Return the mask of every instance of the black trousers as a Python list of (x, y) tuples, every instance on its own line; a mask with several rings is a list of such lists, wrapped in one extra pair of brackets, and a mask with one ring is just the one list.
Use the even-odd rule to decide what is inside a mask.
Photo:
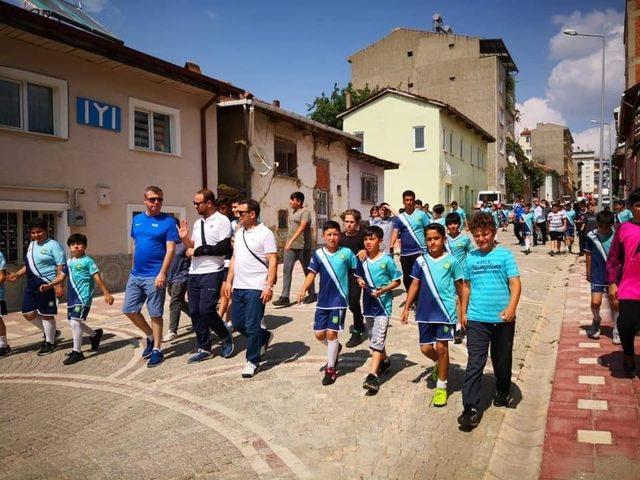
[(521, 231), (522, 227), (517, 218), (514, 222), (514, 234), (521, 245), (524, 245), (524, 240), (521, 234)]
[(364, 324), (362, 310), (361, 306), (362, 290), (358, 284), (357, 279), (353, 276), (349, 276), (349, 308), (352, 312), (354, 321), (352, 327), (360, 333), (364, 332)]
[(622, 348), (625, 355), (631, 356), (635, 354), (634, 349), (634, 342), (636, 333), (640, 328), (640, 301), (636, 300), (619, 300), (619, 314), (617, 322), (618, 330), (620, 337)]
[(400, 256), (401, 267), (403, 274), (403, 284), (407, 293), (412, 282), (412, 278), (410, 276), (415, 260), (421, 255), (419, 253), (411, 255), (405, 256)]
[(222, 339), (226, 339), (230, 334), (221, 318), (217, 312), (217, 304), (220, 297), (223, 275), (223, 271), (203, 274), (190, 274), (188, 278), (188, 304), (198, 348), (209, 351), (211, 350), (211, 344), (210, 333), (212, 330)]
[[(540, 231), (542, 242), (543, 245), (546, 245), (547, 240), (548, 236), (547, 231), (547, 226), (546, 222), (538, 222), (540, 223), (535, 223), (535, 227)], [(534, 242), (534, 246), (538, 244), (538, 240), (537, 235), (534, 234), (533, 237)]]
[(511, 386), (512, 354), (515, 329), (515, 322), (490, 323), (470, 321), (467, 324), (467, 340), (468, 360), (462, 387), (462, 397), (464, 408), (474, 408), (479, 409), (483, 370), (486, 364), (489, 351), (496, 380), (496, 391), (503, 393), (509, 393)]

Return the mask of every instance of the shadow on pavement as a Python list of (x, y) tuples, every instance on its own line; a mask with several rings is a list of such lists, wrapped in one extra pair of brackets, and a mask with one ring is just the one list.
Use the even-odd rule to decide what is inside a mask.
[(281, 342), (272, 344), (263, 359), (264, 360), (260, 367), (260, 371), (265, 371), (275, 367), (283, 363), (291, 363), (296, 361), (306, 355), (311, 348), (302, 341), (294, 341), (292, 342)]
[(265, 325), (268, 330), (274, 330), (293, 321), (293, 319), (291, 316), (273, 315), (265, 315), (264, 320)]
[(415, 362), (408, 360), (406, 354), (400, 354), (396, 353), (389, 356), (391, 364), (387, 371), (380, 378), (381, 382), (379, 383), (382, 385), (392, 379), (396, 375), (406, 368), (411, 367), (417, 365)]
[(611, 377), (616, 378), (628, 378), (624, 372), (623, 365), (623, 353), (621, 350), (608, 353), (601, 355), (598, 359), (598, 364), (608, 368), (610, 372)]
[(337, 369), (337, 378), (353, 372), (365, 364), (370, 355), (368, 349), (366, 350), (360, 350), (343, 353), (339, 356), (336, 371)]

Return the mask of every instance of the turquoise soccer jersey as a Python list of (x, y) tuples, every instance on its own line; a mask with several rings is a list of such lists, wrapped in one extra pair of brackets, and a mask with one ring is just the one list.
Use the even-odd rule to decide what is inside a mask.
[[(5, 270), (6, 270), (6, 260), (2, 252), (0, 252), (0, 271)], [(0, 283), (0, 300), (5, 300), (5, 292), (4, 283)]]
[(446, 223), (445, 225), (446, 220), (447, 219), (443, 216), (439, 218), (438, 219), (434, 218), (430, 221), (433, 223), (439, 224), (446, 228)]
[(416, 259), (412, 268), (411, 277), (420, 281), (419, 295), (416, 310), (416, 323), (457, 323), (456, 302), (457, 291), (455, 287), (455, 281), (463, 279), (463, 268), (453, 255), (446, 253), (436, 259), (425, 253)]
[(33, 241), (29, 244), (28, 250), (26, 256), (27, 275), (28, 281), (39, 283), (48, 283), (54, 280), (56, 276), (56, 266), (66, 264), (66, 256), (63, 247), (55, 240), (49, 238), (41, 244)]
[(466, 259), (467, 254), (475, 248), (473, 242), (469, 236), (464, 234), (460, 234), (454, 238), (447, 234), (446, 237), (445, 246), (448, 252), (453, 255), (457, 259), (461, 266), (464, 266)]
[(534, 213), (530, 211), (529, 213), (525, 213), (521, 216), (524, 222), (524, 228), (523, 233), (526, 234), (533, 234)]
[(341, 247), (336, 252), (331, 253), (325, 248), (317, 249), (313, 254), (308, 269), (319, 274), (319, 290), (317, 304), (317, 309), (335, 309), (348, 307), (349, 277), (357, 268), (357, 259), (351, 250), (345, 247)]
[(568, 226), (573, 227), (575, 227), (575, 220), (576, 214), (575, 210), (571, 209), (567, 211), (566, 212), (566, 217), (568, 222)]
[(416, 209), (410, 216), (405, 212), (398, 215), (395, 220), (394, 229), (398, 230), (401, 243), (401, 256), (413, 255), (417, 253), (422, 253), (426, 251), (425, 235), (424, 231), (427, 225), (431, 223), (427, 215), (421, 210)]
[(459, 207), (454, 210), (452, 208), (451, 213), (456, 213), (460, 216), (461, 220), (461, 222), (463, 225), (466, 219), (466, 214), (464, 210), (460, 207)]
[(492, 323), (503, 322), (499, 314), (509, 305), (510, 297), (509, 278), (519, 277), (519, 271), (513, 255), (509, 250), (497, 247), (487, 253), (483, 252), (477, 249), (468, 254), (465, 269), (465, 279), (470, 282), (471, 293), (467, 313), (468, 320)]
[(67, 302), (69, 307), (80, 305), (87, 307), (91, 306), (94, 290), (94, 284), (93, 275), (99, 272), (99, 268), (95, 262), (90, 256), (85, 256), (78, 258), (70, 258), (62, 271), (68, 276), (68, 297)]
[(394, 281), (402, 278), (402, 272), (398, 270), (397, 266), (392, 257), (383, 253), (381, 253), (377, 258), (373, 259), (366, 258), (363, 262), (358, 261), (358, 267), (356, 271), (356, 275), (364, 280), (367, 285), (363, 298), (364, 316), (391, 316), (393, 296), (391, 292), (387, 292), (381, 296), (377, 298), (371, 295), (372, 291), (386, 286)]
[(625, 209), (620, 212), (616, 216), (617, 223), (623, 223), (629, 221), (633, 218), (633, 214), (630, 210), (625, 208)]
[(609, 284), (606, 280), (606, 266), (609, 250), (613, 239), (614, 233), (613, 228), (609, 235), (603, 236), (598, 232), (598, 228), (587, 233), (585, 251), (591, 254), (591, 266), (590, 270), (591, 276), (591, 284), (597, 286), (608, 286)]

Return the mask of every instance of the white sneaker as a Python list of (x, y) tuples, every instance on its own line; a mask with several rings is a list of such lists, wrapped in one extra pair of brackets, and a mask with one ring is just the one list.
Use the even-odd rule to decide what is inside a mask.
[(233, 333), (233, 327), (232, 322), (225, 322), (225, 326), (227, 329), (229, 333)]
[(242, 378), (249, 378), (253, 377), (258, 367), (258, 366), (249, 361), (247, 361), (246, 365), (242, 372)]
[(612, 344), (616, 345), (620, 345), (621, 343), (620, 337), (617, 329), (614, 329), (612, 335)]
[(166, 335), (164, 336), (162, 340), (163, 342), (167, 342), (171, 341), (177, 337), (177, 333), (176, 333), (172, 331), (168, 331)]
[(266, 353), (273, 339), (274, 334), (271, 332), (269, 332), (269, 338), (268, 338), (266, 343), (260, 348), (260, 356), (263, 357)]

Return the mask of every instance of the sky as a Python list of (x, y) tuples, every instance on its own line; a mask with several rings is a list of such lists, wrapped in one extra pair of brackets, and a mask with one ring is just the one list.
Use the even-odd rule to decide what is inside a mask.
[(199, 64), (204, 74), (233, 83), (267, 101), (279, 99), (283, 108), (306, 115), (309, 103), (323, 92), (330, 92), (334, 84), (346, 85), (351, 77), (348, 56), (381, 38), (397, 27), (432, 30), (432, 14), (438, 11), (457, 34), (503, 39), (518, 67), (516, 97), (522, 120), (518, 128), (535, 127), (536, 122), (545, 121), (565, 124), (571, 129), (577, 146), (599, 150), (598, 127), (589, 121), (600, 117), (601, 39), (563, 36), (562, 31), (570, 27), (580, 32), (606, 34), (606, 98), (605, 123), (610, 121), (613, 108), (618, 105), (624, 86), (624, 49), (622, 41), (625, 0), (542, 0), (523, 2), (512, 0), (398, 0), (394, 2), (374, 0), (333, 1), (275, 0), (265, 1), (197, 0), (83, 0), (83, 8), (129, 46), (180, 65), (189, 60)]

